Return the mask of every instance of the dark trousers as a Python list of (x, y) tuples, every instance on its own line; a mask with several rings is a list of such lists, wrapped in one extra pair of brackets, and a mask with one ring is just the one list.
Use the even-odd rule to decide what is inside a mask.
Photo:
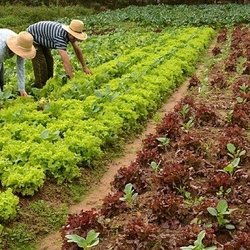
[(1, 63), (0, 78), (0, 90), (3, 91), (4, 81), (4, 67), (3, 63)]
[(46, 83), (48, 79), (53, 77), (53, 65), (54, 63), (53, 58), (51, 52), (51, 50), (45, 47), (40, 45), (34, 44), (34, 45), (36, 49), (36, 55), (34, 59), (32, 59), (33, 71), (34, 69), (35, 82), (34, 86), (38, 88), (42, 88)]

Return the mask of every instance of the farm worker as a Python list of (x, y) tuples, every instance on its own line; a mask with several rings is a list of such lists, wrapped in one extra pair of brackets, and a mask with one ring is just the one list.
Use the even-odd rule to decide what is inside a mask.
[(18, 34), (11, 30), (7, 29), (0, 29), (0, 92), (3, 91), (4, 81), (4, 64), (3, 66), (4, 60), (13, 57), (16, 53), (17, 57), (16, 66), (17, 70), (18, 88), (21, 96), (27, 96), (25, 89), (25, 76), (24, 59), (31, 59), (35, 57), (36, 51), (33, 45), (33, 39), (32, 35), (25, 31), (23, 31)]
[(83, 41), (87, 39), (87, 34), (83, 32), (84, 28), (83, 22), (79, 20), (72, 20), (70, 25), (64, 25), (58, 22), (50, 21), (41, 21), (37, 23), (31, 25), (26, 29), (34, 38), (34, 45), (37, 51), (36, 56), (32, 61), (35, 78), (35, 87), (41, 88), (45, 85), (47, 80), (53, 76), (53, 58), (51, 54), (51, 49), (57, 49), (62, 60), (66, 75), (69, 79), (73, 79), (73, 73), (71, 65), (69, 56), (66, 49), (69, 42), (72, 44), (75, 53), (82, 67), (83, 72), (87, 74), (91, 74), (90, 70), (87, 66), (85, 62), (83, 54), (77, 42)]

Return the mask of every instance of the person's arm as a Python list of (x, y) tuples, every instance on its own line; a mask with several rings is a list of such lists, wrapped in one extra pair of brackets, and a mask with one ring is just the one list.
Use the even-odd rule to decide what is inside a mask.
[(63, 62), (63, 65), (66, 73), (70, 78), (71, 80), (73, 77), (73, 73), (71, 65), (69, 56), (66, 50), (58, 49), (58, 51), (60, 55)]
[(78, 45), (77, 41), (73, 42), (75, 43), (72, 43), (73, 48), (78, 59), (82, 67), (83, 71), (87, 74), (92, 74), (91, 70), (87, 67), (86, 62), (85, 62), (83, 54), (79, 46)]
[(24, 59), (19, 56), (17, 56), (17, 71), (18, 89), (20, 93), (21, 96), (26, 96), (28, 95), (25, 90), (25, 72), (24, 63)]

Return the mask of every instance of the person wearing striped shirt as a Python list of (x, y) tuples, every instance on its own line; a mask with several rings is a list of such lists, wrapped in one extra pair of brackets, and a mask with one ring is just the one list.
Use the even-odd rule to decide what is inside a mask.
[(58, 22), (50, 21), (41, 21), (37, 23), (30, 25), (27, 30), (34, 38), (34, 44), (37, 50), (36, 57), (32, 61), (35, 78), (35, 82), (34, 86), (40, 88), (44, 86), (49, 78), (53, 77), (53, 67), (54, 63), (53, 58), (51, 53), (51, 49), (57, 49), (62, 60), (66, 75), (69, 79), (73, 79), (73, 72), (72, 67), (70, 62), (70, 58), (67, 52), (67, 46), (70, 42), (72, 45), (75, 53), (82, 67), (83, 72), (87, 74), (92, 74), (91, 70), (88, 68), (84, 59), (84, 56), (77, 42), (83, 41), (87, 39), (87, 34), (83, 32), (84, 26), (83, 22), (79, 20), (72, 20), (69, 26), (65, 25)]
[(34, 58), (36, 51), (33, 45), (33, 38), (27, 31), (23, 31), (17, 34), (13, 31), (9, 29), (0, 29), (0, 93), (4, 88), (4, 61), (16, 55), (17, 55), (16, 60), (17, 77), (18, 83), (18, 89), (21, 96), (27, 96), (25, 88), (25, 74), (24, 59), (30, 59)]

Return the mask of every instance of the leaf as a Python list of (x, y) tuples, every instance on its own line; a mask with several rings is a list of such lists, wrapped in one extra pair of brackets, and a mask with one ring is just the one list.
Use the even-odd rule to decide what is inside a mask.
[(216, 208), (219, 213), (223, 213), (223, 214), (227, 211), (228, 207), (228, 204), (226, 200), (220, 200), (217, 205)]
[(235, 226), (231, 224), (226, 224), (225, 227), (226, 229), (231, 230), (235, 229)]
[(194, 243), (195, 246), (202, 246), (202, 241), (204, 238), (206, 233), (205, 230), (203, 230), (198, 234), (197, 239)]
[(234, 154), (234, 153), (236, 149), (237, 148), (233, 145), (235, 144), (229, 143), (228, 142), (227, 147), (228, 151), (232, 154)]
[(87, 234), (86, 239), (88, 242), (92, 242), (93, 241), (97, 238), (98, 238), (98, 237), (100, 233), (95, 232), (95, 230), (90, 230)]
[(83, 247), (83, 245), (85, 241), (86, 240), (82, 237), (75, 234), (71, 235), (67, 235), (65, 237), (69, 240), (66, 242), (72, 243), (70, 242), (78, 243), (76, 244), (80, 247)]
[(244, 150), (240, 152), (239, 156), (242, 156), (246, 154), (246, 150)]
[(99, 244), (99, 238), (98, 238), (94, 241), (96, 242), (94, 242), (90, 245), (89, 246), (89, 247), (93, 247)]
[(48, 130), (44, 130), (43, 132), (42, 130), (41, 136), (40, 134), (41, 139), (48, 139), (49, 135), (49, 131)]
[(218, 214), (216, 209), (211, 207), (208, 207), (207, 210), (212, 216), (217, 216)]
[(238, 166), (240, 162), (240, 158), (236, 158), (230, 163), (234, 168), (238, 167)]
[(205, 250), (216, 250), (218, 248), (216, 246), (212, 246), (210, 247), (206, 247)]
[(129, 183), (127, 184), (126, 185), (124, 191), (126, 193), (131, 193), (132, 191), (133, 186), (131, 185), (133, 184)]
[(225, 167), (222, 169), (227, 173), (232, 174), (234, 170), (234, 167), (231, 163), (229, 164)]
[(185, 247), (180, 247), (181, 250), (191, 250), (196, 249), (194, 248), (196, 247), (191, 245), (186, 247), (184, 246)]

